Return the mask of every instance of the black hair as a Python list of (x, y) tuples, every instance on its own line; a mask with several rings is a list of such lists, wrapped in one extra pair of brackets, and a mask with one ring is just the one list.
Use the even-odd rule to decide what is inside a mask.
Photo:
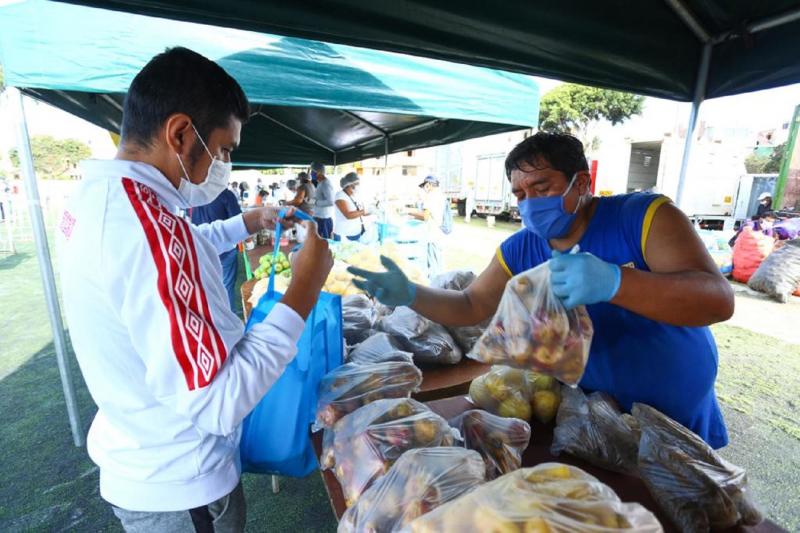
[(546, 162), (550, 168), (561, 172), (570, 180), (574, 174), (580, 171), (587, 171), (589, 167), (584, 153), (583, 144), (575, 137), (568, 134), (539, 131), (535, 134), (527, 138), (514, 147), (505, 160), (505, 169), (508, 180), (513, 170), (522, 170), (521, 165), (524, 163), (535, 168), (544, 168), (540, 166)]
[(301, 182), (309, 181), (308, 180), (310, 179), (308, 173), (304, 171), (297, 173), (298, 180), (299, 178)]
[(170, 115), (184, 113), (191, 117), (194, 126), (206, 142), (213, 129), (227, 126), (233, 116), (245, 123), (249, 117), (249, 103), (239, 84), (223, 69), (216, 63), (193, 51), (182, 47), (173, 47), (152, 58), (133, 79), (124, 101), (121, 138), (123, 142), (133, 142), (144, 147), (151, 147), (153, 138)]

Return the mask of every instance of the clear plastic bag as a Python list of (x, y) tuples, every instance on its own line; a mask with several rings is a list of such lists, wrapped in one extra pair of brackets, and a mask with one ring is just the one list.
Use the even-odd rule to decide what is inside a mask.
[(533, 372), (495, 364), (487, 373), (474, 379), (469, 390), (471, 400), (477, 406), (491, 413), (504, 417), (519, 418), (527, 421), (533, 416), (543, 423), (547, 423), (555, 417), (561, 398), (560, 385), (554, 378)]
[[(456, 327), (446, 326), (447, 330), (458, 344), (464, 353), (468, 353), (474, 346), (477, 341), (489, 325), (491, 319), (487, 319), (481, 323), (473, 326), (464, 326)], [(443, 289), (463, 291), (477, 278), (473, 272), (466, 270), (456, 270), (436, 276), (431, 282), (430, 286)]]
[(654, 515), (638, 503), (622, 503), (612, 489), (580, 469), (559, 463), (544, 463), (532, 468), (520, 469), (489, 482), (462, 496), (437, 508), (415, 520), (404, 530), (416, 533), (523, 533), (600, 533), (612, 531), (635, 531), (641, 533), (661, 533), (663, 529)]
[(584, 306), (567, 311), (551, 290), (549, 266), (547, 262), (514, 276), (507, 284), (496, 313), (489, 326), (468, 356), (479, 361), (494, 364), (502, 364), (535, 371), (551, 376), (568, 385), (577, 385), (584, 372), (593, 334), (593, 326)]
[(634, 403), (632, 413), (641, 426), (641, 436), (638, 459), (639, 473), (656, 501), (681, 531), (689, 533), (723, 530), (738, 525), (757, 525), (762, 519), (762, 515), (750, 498), (748, 493), (746, 473), (743, 469), (724, 460), (698, 436), (683, 426), (650, 406)]
[(369, 337), (364, 341), (353, 348), (347, 356), (347, 361), (359, 364), (371, 364), (392, 361), (413, 363), (413, 354), (405, 351), (401, 349), (401, 345), (390, 335), (384, 332), (378, 332)]
[(529, 380), (526, 371), (500, 365), (493, 365), (489, 372), (473, 379), (469, 389), (470, 399), (476, 406), (501, 417), (516, 418), (528, 421), (531, 417), (532, 411), (530, 401), (531, 397)]
[(459, 431), (461, 437), (460, 441), (467, 448), (480, 454), (486, 465), (486, 479), (493, 479), (499, 476), (520, 468), (522, 463), (522, 454), (529, 444), (531, 435), (531, 429), (529, 424), (522, 420), (514, 418), (503, 418), (481, 410), (468, 410), (450, 421), (450, 425)]
[(462, 359), (462, 353), (456, 342), (444, 327), (423, 317), (408, 307), (397, 307), (392, 314), (379, 320), (378, 328), (393, 336), (403, 349), (414, 354), (414, 360), (419, 363), (456, 364)]
[(602, 468), (625, 473), (635, 473), (637, 469), (638, 438), (625, 421), (615, 401), (607, 394), (600, 392), (592, 393), (587, 397), (581, 389), (565, 387), (557, 417), (557, 425), (554, 431), (551, 452), (557, 456), (564, 452), (580, 458)]
[(412, 399), (386, 399), (371, 403), (342, 418), (334, 427), (333, 448), (334, 472), (342, 488), (347, 506), (352, 506), (373, 481), (387, 472), (394, 462), (406, 451), (414, 448), (452, 446), (456, 435), (444, 419), (422, 404)]
[(343, 365), (323, 377), (318, 388), (318, 399), (315, 424), (317, 428), (332, 427), (334, 423), (344, 416), (367, 404), (380, 399), (409, 397), (411, 393), (418, 390), (422, 380), (422, 372), (410, 362), (387, 362), (368, 365), (350, 363)]
[(386, 475), (376, 480), (370, 488), (363, 493), (357, 504), (346, 511), (339, 524), (338, 532), (396, 532), (418, 517), (466, 493), (485, 481), (484, 466), (480, 456), (474, 451), (453, 447), (412, 449), (403, 454)]
[(362, 294), (343, 296), (342, 303), (343, 335), (348, 345), (355, 345), (367, 339), (375, 323), (377, 312), (371, 299)]

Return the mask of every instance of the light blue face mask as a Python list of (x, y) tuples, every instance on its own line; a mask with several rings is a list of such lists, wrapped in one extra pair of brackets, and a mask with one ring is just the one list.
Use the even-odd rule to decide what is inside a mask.
[(575, 209), (571, 214), (564, 210), (564, 198), (570, 191), (577, 177), (577, 172), (572, 178), (567, 189), (562, 195), (538, 198), (528, 198), (518, 203), (520, 215), (526, 229), (546, 240), (560, 238), (567, 234), (575, 218), (583, 197), (581, 196)]

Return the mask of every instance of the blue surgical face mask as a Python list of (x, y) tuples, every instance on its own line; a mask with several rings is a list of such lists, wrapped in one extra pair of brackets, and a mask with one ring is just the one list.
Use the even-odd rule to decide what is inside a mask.
[(562, 195), (538, 198), (528, 198), (519, 202), (519, 211), (525, 228), (542, 238), (546, 240), (559, 238), (565, 236), (576, 217), (576, 213), (580, 207), (583, 196), (581, 196), (575, 209), (571, 214), (564, 210), (564, 198), (570, 191), (577, 177), (575, 173), (567, 189)]

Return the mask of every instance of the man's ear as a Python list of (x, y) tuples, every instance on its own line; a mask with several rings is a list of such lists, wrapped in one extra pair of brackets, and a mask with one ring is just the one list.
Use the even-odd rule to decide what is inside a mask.
[(163, 128), (165, 144), (174, 152), (181, 155), (186, 155), (193, 145), (193, 141), (195, 134), (192, 125), (192, 121), (190, 117), (183, 113), (176, 113), (168, 117)]
[(588, 193), (591, 189), (591, 174), (587, 171), (579, 171), (576, 179), (579, 193), (583, 195)]

